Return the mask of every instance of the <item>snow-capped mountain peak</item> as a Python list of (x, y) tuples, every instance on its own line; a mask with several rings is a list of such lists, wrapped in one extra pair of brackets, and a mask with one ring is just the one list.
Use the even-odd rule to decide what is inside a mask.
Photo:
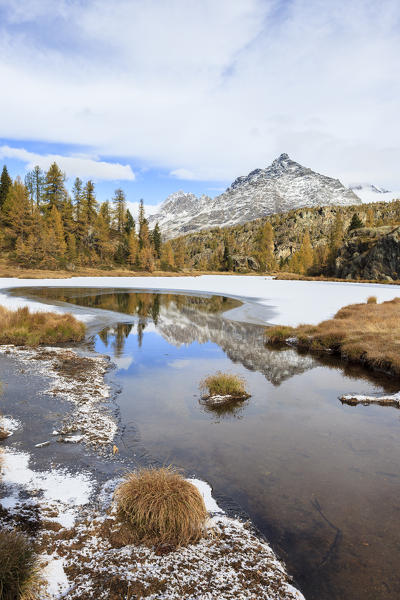
[(343, 186), (340, 181), (317, 173), (293, 160), (284, 152), (267, 167), (253, 170), (248, 175), (239, 177), (221, 194), (212, 199), (204, 195), (199, 198), (193, 194), (180, 191), (170, 195), (163, 203), (158, 213), (149, 217), (150, 224), (154, 225), (157, 221), (166, 237), (173, 237), (201, 229), (234, 225), (275, 213), (282, 213), (296, 208), (329, 205), (348, 205), (360, 203), (358, 196), (350, 189)]

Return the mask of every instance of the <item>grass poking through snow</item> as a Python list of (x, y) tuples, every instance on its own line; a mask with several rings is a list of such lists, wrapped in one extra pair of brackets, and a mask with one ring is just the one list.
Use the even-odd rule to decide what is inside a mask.
[(198, 541), (203, 536), (207, 515), (207, 511), (202, 497), (196, 487), (170, 468), (144, 469), (127, 475), (124, 482), (116, 489), (115, 496), (119, 519), (128, 530), (132, 540), (137, 543), (143, 543), (150, 546), (168, 546), (174, 548)]
[(49, 312), (37, 312), (31, 313), (27, 307), (12, 311), (0, 306), (0, 344), (8, 344), (34, 346), (41, 344), (48, 344), (70, 342), (80, 342), (84, 337), (86, 328), (84, 324), (69, 314), (60, 314)]
[(301, 325), (295, 328), (276, 326), (266, 330), (267, 340), (269, 344), (281, 343), (290, 338), (296, 338), (297, 346), (317, 351), (331, 351), (350, 361), (359, 363), (372, 369), (384, 371), (400, 378), (400, 297), (377, 305), (375, 297), (369, 297), (366, 304), (356, 304), (347, 306), (338, 311), (334, 318), (323, 322), (315, 326), (307, 325)]

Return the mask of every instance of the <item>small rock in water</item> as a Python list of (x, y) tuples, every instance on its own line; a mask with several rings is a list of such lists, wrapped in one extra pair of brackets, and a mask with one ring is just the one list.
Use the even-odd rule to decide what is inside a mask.
[(83, 435), (77, 435), (73, 436), (70, 436), (62, 438), (60, 441), (66, 443), (78, 443), (83, 440)]
[(35, 444), (36, 449), (37, 448), (40, 448), (45, 447), (49, 445), (50, 445), (50, 441), (46, 441), (41, 443)]

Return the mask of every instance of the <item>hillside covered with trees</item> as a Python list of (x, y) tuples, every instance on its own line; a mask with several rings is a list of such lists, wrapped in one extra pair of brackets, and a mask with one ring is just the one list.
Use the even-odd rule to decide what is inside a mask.
[[(164, 242), (157, 222), (151, 230), (145, 215), (145, 208), (141, 200), (137, 223), (129, 211), (124, 191), (117, 188), (111, 201), (97, 203), (95, 185), (91, 180), (84, 182), (76, 177), (70, 194), (66, 186), (66, 176), (54, 162), (46, 173), (37, 166), (26, 175), (24, 181), (18, 177), (13, 181), (4, 165), (0, 180), (0, 256), (10, 264), (29, 268), (78, 270), (83, 267), (95, 267), (103, 269), (123, 268), (135, 271), (182, 271), (289, 272), (305, 275), (353, 277), (394, 278), (400, 278), (398, 232), (394, 233), (400, 225), (400, 200), (352, 206), (304, 208), (251, 221), (241, 225), (199, 231)], [(389, 251), (390, 265), (379, 266)], [(369, 263), (375, 261), (372, 268)]]
[[(342, 276), (344, 255), (349, 260), (349, 250), (360, 253), (367, 251), (382, 238), (400, 226), (400, 200), (389, 202), (381, 202), (343, 207), (330, 206), (313, 208), (303, 208), (251, 221), (244, 224), (225, 228), (216, 228), (197, 232), (172, 240), (172, 247), (184, 245), (187, 264), (191, 269), (206, 270), (222, 270), (272, 272), (282, 271), (306, 275)], [(400, 271), (400, 253), (398, 269)]]

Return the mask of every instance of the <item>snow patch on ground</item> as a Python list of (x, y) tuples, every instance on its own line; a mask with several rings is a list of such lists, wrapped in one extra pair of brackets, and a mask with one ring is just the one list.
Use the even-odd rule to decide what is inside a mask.
[[(335, 282), (274, 280), (264, 276), (207, 275), (195, 277), (80, 277), (66, 279), (27, 279), (5, 278), (0, 279), (0, 289), (35, 287), (113, 288), (134, 290), (163, 291), (223, 295), (247, 301), (245, 306), (229, 311), (229, 319), (260, 324), (280, 324), (296, 326), (302, 323), (316, 324), (331, 317), (343, 306), (354, 303), (365, 302), (369, 296), (376, 295), (379, 302), (392, 299), (400, 294), (400, 287), (395, 285)], [(36, 310), (53, 310), (53, 308), (39, 302), (29, 301), (0, 293), (0, 304), (9, 308), (28, 305)], [(74, 306), (69, 307), (57, 307), (57, 311), (74, 312)], [(87, 314), (87, 319), (94, 317)]]
[(0, 428), (7, 432), (10, 436), (16, 431), (22, 427), (22, 426), (21, 422), (16, 419), (13, 418), (8, 416), (0, 416)]
[[(16, 514), (33, 508), (39, 512), (43, 518), (60, 523), (64, 527), (72, 527), (78, 514), (78, 508), (88, 503), (94, 486), (91, 476), (84, 472), (73, 474), (64, 469), (57, 468), (50, 471), (34, 471), (29, 467), (30, 457), (28, 453), (18, 451), (5, 447), (2, 453), (2, 496), (0, 500), (0, 504), (12, 514)], [(24, 492), (21, 499), (20, 492)], [(27, 491), (29, 495), (26, 499)]]
[(207, 483), (201, 480), (197, 479), (188, 479), (189, 482), (196, 486), (196, 487), (202, 496), (206, 507), (207, 511), (212, 514), (216, 514), (218, 513), (223, 514), (224, 512), (218, 505), (212, 495), (212, 490), (211, 486)]
[(44, 578), (48, 582), (47, 589), (48, 595), (52, 598), (63, 598), (70, 588), (70, 584), (64, 570), (64, 558), (59, 558), (54, 554), (50, 556), (45, 555), (41, 555), (41, 559), (45, 560), (48, 563), (42, 573)]

